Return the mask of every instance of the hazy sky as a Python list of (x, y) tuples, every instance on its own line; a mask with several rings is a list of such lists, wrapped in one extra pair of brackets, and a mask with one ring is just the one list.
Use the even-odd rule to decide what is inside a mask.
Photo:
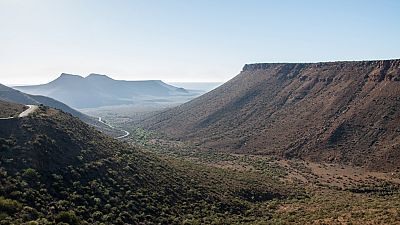
[(388, 1), (366, 0), (320, 1), (214, 0), (161, 0), (157, 1), (109, 0), (0, 0), (0, 83), (11, 84), (30, 84), (45, 83), (57, 77), (63, 72), (84, 75), (94, 72), (109, 75), (116, 79), (138, 80), (143, 79), (160, 79), (166, 81), (225, 81), (238, 74), (245, 63), (264, 62), (304, 62), (400, 58), (400, 0)]

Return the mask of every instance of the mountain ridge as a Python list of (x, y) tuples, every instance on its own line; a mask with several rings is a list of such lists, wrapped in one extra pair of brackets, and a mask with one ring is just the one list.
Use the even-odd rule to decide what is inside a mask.
[(105, 75), (93, 73), (85, 77), (63, 73), (58, 78), (46, 84), (27, 86), (16, 86), (15, 89), (26, 92), (30, 94), (35, 94), (44, 95), (56, 99), (76, 108), (90, 108), (113, 105), (133, 104), (138, 102), (145, 101), (149, 98), (167, 98), (175, 96), (190, 96), (191, 94), (187, 90), (167, 84), (160, 80), (141, 80), (137, 81), (117, 80), (111, 78)]
[(97, 128), (102, 131), (113, 136), (119, 136), (123, 134), (119, 130), (115, 130), (111, 129), (98, 121), (96, 118), (89, 116), (74, 109), (65, 104), (64, 103), (48, 97), (39, 95), (33, 95), (27, 94), (4, 85), (0, 84), (0, 100), (4, 100), (10, 102), (17, 103), (25, 105), (31, 104), (38, 105), (42, 104), (54, 108), (59, 109), (74, 116), (79, 118), (86, 123)]
[[(393, 60), (336, 62), (318, 63), (296, 63), (246, 64), (240, 74), (216, 89), (178, 107), (165, 111), (136, 124), (150, 130), (160, 132), (170, 137), (193, 141), (206, 148), (243, 153), (275, 155), (281, 157), (306, 159), (316, 161), (335, 162), (358, 165), (364, 165), (372, 169), (393, 169), (400, 165), (396, 159), (400, 159), (400, 135), (393, 124), (398, 123), (400, 102), (397, 97), (400, 93), (400, 60)], [(380, 109), (385, 106), (387, 110)]]

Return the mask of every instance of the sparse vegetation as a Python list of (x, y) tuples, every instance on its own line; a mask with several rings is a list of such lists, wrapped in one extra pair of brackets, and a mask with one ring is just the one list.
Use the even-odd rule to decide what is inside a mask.
[[(252, 207), (247, 210), (243, 216), (248, 219), (247, 223), (255, 223), (254, 218), (263, 210), (265, 216), (260, 220), (268, 224), (305, 223), (330, 224), (345, 223), (354, 224), (377, 223), (383, 221), (387, 224), (393, 223), (399, 220), (398, 210), (400, 193), (400, 185), (389, 178), (379, 179), (371, 175), (361, 179), (357, 169), (353, 174), (340, 176), (335, 174), (349, 170), (348, 166), (329, 164), (319, 164), (296, 160), (282, 161), (276, 158), (257, 156), (233, 154), (204, 149), (192, 143), (167, 139), (160, 135), (140, 129), (136, 129), (132, 133), (131, 141), (144, 147), (149, 151), (153, 152), (164, 158), (182, 159), (194, 163), (198, 163), (208, 167), (234, 171), (240, 171), (244, 174), (258, 174), (258, 176), (267, 176), (272, 185), (276, 181), (282, 181), (281, 185), (288, 188), (300, 190), (304, 187), (308, 197), (291, 198), (283, 199), (276, 198), (271, 201), (257, 202), (257, 197), (251, 195), (247, 198), (251, 203)], [(241, 191), (244, 196), (254, 189)], [(351, 176), (358, 179), (347, 183)], [(327, 173), (322, 176), (323, 172)]]
[(390, 224), (399, 220), (399, 185), (388, 178), (362, 174), (355, 170), (354, 174), (340, 174), (350, 169), (343, 165), (309, 163), (299, 160), (283, 160), (273, 157), (235, 154), (206, 149), (194, 143), (175, 139), (171, 140), (157, 134), (140, 129), (131, 130), (130, 143), (111, 139), (67, 114), (42, 106), (37, 112), (27, 117), (0, 123), (0, 163), (0, 224), (144, 224), (148, 223), (169, 224), (264, 224), (313, 223), (322, 224), (339, 223), (360, 224), (380, 222)]
[[(278, 199), (306, 198), (307, 194), (299, 188), (291, 189), (278, 180), (266, 175), (255, 173), (212, 168), (174, 158), (161, 158), (148, 151), (146, 152), (137, 147), (111, 139), (69, 115), (42, 106), (35, 114), (13, 121), (2, 127), (0, 135), (8, 150), (0, 152), (1, 159), (0, 196), (4, 197), (5, 206), (2, 210), (2, 224), (19, 223), (28, 223), (51, 224), (56, 223), (89, 224), (112, 223), (120, 224), (157, 223), (165, 224), (188, 223), (234, 223), (264, 221), (270, 216), (268, 212), (258, 211), (255, 205)], [(257, 217), (242, 217), (249, 211), (257, 211)], [(6, 152), (12, 151), (13, 155)]]

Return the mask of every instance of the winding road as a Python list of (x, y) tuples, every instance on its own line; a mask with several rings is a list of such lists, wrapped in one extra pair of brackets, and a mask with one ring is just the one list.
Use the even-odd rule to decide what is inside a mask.
[[(36, 105), (25, 105), (29, 108), (19, 114), (18, 117), (20, 118), (25, 117), (34, 112), (38, 109), (38, 106)], [(17, 117), (11, 116), (13, 117), (0, 118), (0, 120), (4, 120), (16, 118)]]
[(126, 137), (130, 135), (131, 134), (127, 131), (122, 129), (116, 128), (113, 126), (108, 124), (103, 121), (102, 120), (100, 116), (98, 120), (98, 121), (109, 127), (113, 129), (116, 129), (124, 132), (126, 134), (116, 137), (116, 139), (121, 139)]
[[(29, 108), (22, 112), (18, 115), (18, 118), (26, 117), (27, 116), (34, 112), (38, 109), (38, 106), (36, 105), (25, 105)], [(109, 127), (113, 129), (116, 129), (121, 131), (125, 133), (126, 134), (116, 137), (116, 139), (121, 139), (126, 137), (130, 135), (131, 134), (127, 131), (122, 129), (116, 128), (113, 126), (108, 124), (103, 121), (102, 120), (100, 116), (98, 120), (98, 121)], [(0, 120), (6, 120), (10, 119), (17, 118), (17, 117), (7, 117), (5, 118), (0, 118)]]
[(21, 113), (20, 113), (18, 117), (25, 117), (34, 112), (38, 109), (38, 106), (36, 105), (25, 105), (29, 107), (29, 108), (24, 111)]

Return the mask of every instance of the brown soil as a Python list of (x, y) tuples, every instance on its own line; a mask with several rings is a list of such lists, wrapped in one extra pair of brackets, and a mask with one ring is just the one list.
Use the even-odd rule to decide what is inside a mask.
[(308, 162), (297, 160), (280, 160), (279, 164), (286, 168), (289, 174), (283, 179), (288, 181), (299, 180), (303, 182), (303, 183), (316, 184), (333, 187), (348, 188), (359, 185), (366, 185), (381, 182), (388, 182), (396, 184), (400, 184), (400, 180), (397, 176), (399, 172), (393, 172), (389, 173), (383, 172), (374, 172), (370, 171), (365, 168), (335, 164), (319, 163)]

